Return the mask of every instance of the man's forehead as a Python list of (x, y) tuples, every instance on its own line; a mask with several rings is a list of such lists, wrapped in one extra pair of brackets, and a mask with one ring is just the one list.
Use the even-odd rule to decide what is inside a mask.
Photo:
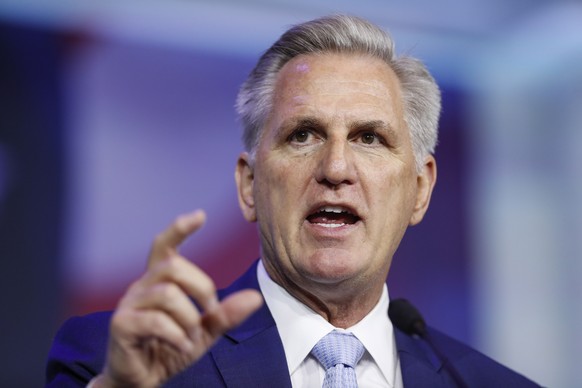
[(395, 122), (402, 120), (402, 102), (399, 81), (389, 66), (382, 59), (353, 54), (312, 54), (295, 57), (282, 68), (274, 90), (272, 112), (278, 111), (286, 116), (292, 112), (306, 114), (314, 110), (322, 112), (329, 109), (333, 112), (335, 105), (344, 101), (349, 101), (348, 110), (344, 114), (353, 115), (355, 109), (359, 112), (358, 116), (366, 115), (366, 111), (374, 116), (380, 111), (392, 117), (389, 121), (394, 121), (396, 127), (401, 126)]
[[(303, 90), (310, 91), (317, 90), (318, 94), (336, 94), (341, 93), (348, 94), (356, 91), (363, 92), (383, 98), (394, 98), (400, 95), (399, 90), (399, 84), (396, 76), (390, 66), (380, 59), (366, 55), (353, 54), (328, 53), (324, 54), (310, 54), (297, 56), (284, 65), (278, 75), (278, 81), (275, 87), (275, 93), (279, 93)], [(340, 76), (349, 73), (350, 77)]]

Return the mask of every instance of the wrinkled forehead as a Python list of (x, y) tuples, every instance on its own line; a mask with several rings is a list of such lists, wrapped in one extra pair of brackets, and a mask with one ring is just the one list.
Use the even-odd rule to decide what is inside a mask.
[(365, 55), (327, 53), (325, 54), (311, 54), (297, 56), (285, 64), (278, 73), (273, 92), (272, 100), (271, 113), (291, 105), (300, 104), (302, 100), (314, 95), (321, 97), (329, 96), (349, 98), (354, 95), (362, 96), (361, 100), (380, 101), (390, 113), (396, 117), (399, 122), (402, 118), (402, 103), (400, 83), (397, 77), (388, 64), (381, 59)]

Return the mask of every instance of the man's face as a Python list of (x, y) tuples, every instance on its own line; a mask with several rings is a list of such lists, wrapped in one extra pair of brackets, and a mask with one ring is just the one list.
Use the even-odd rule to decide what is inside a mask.
[(380, 289), (386, 278), (393, 255), (408, 225), (419, 222), (427, 208), (436, 173), (434, 160), (430, 156), (420, 174), (416, 169), (409, 132), (404, 121), (399, 82), (391, 69), (379, 59), (345, 54), (300, 55), (286, 64), (279, 73), (275, 89), (273, 106), (263, 129), (253, 162), (246, 153), (240, 156), (236, 174), (241, 206), (247, 221), (258, 221), (263, 259), (270, 276), (293, 293), (305, 293), (341, 297), (342, 290)]

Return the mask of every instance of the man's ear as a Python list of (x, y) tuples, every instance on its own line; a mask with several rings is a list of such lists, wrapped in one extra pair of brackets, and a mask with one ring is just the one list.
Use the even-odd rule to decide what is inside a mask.
[(257, 219), (255, 205), (253, 189), (254, 183), (254, 171), (251, 163), (249, 154), (246, 151), (240, 154), (237, 163), (235, 173), (235, 178), (237, 189), (239, 205), (245, 219), (250, 222), (256, 222)]
[(410, 225), (416, 225), (422, 220), (428, 208), (433, 190), (436, 182), (437, 172), (436, 160), (432, 155), (428, 155), (422, 168), (417, 177), (417, 190), (416, 201), (410, 221)]

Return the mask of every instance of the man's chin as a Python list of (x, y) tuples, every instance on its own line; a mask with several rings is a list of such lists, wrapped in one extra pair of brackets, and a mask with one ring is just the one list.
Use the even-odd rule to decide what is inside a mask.
[(319, 250), (309, 258), (303, 269), (303, 275), (311, 280), (320, 284), (336, 284), (360, 276), (363, 270), (361, 261), (359, 261), (355, 255), (348, 254), (345, 250), (329, 249)]

